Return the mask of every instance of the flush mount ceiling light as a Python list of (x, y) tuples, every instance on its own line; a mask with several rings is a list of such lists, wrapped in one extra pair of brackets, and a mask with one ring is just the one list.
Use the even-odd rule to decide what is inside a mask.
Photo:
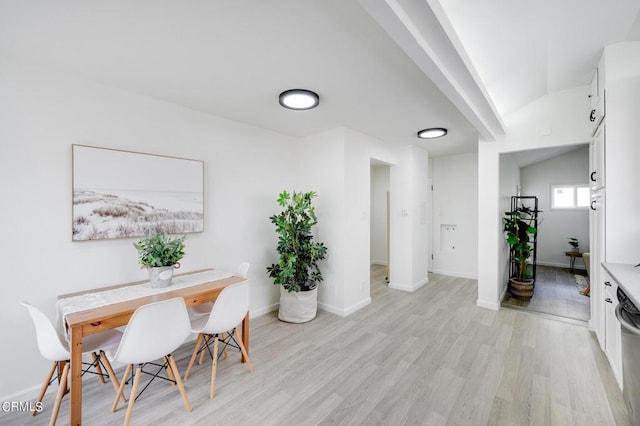
[(429, 129), (424, 129), (420, 131), (417, 133), (417, 137), (423, 139), (429, 139), (441, 137), (447, 134), (447, 129), (443, 128), (427, 128)]
[(280, 105), (286, 108), (296, 110), (308, 110), (317, 107), (319, 103), (319, 95), (312, 91), (303, 89), (293, 89), (282, 92), (279, 96), (279, 101)]

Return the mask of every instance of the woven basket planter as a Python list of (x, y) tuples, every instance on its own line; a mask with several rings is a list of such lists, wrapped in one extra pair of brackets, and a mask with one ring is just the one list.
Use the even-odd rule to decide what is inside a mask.
[(522, 300), (529, 300), (533, 297), (534, 284), (534, 280), (528, 280), (523, 282), (518, 280), (514, 278), (510, 278), (510, 291), (514, 298)]

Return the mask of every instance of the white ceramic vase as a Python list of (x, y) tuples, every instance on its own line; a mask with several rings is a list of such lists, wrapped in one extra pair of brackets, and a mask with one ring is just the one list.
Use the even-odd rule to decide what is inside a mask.
[(164, 288), (170, 286), (172, 281), (174, 266), (165, 266), (163, 267), (153, 267), (149, 268), (149, 272), (150, 288)]
[(316, 317), (317, 311), (317, 288), (309, 291), (292, 292), (288, 292), (280, 285), (280, 302), (278, 318), (283, 321), (293, 323), (302, 323), (310, 321)]

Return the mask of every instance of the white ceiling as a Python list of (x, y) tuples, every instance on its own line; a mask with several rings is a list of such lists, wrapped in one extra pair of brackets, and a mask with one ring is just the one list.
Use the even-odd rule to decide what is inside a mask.
[(582, 85), (587, 85), (592, 77), (605, 45), (628, 40), (640, 40), (640, 0), (538, 0), (534, 1), (512, 0), (438, 0), (441, 4), (495, 105), (502, 117), (546, 94)]
[[(500, 114), (506, 113), (547, 92), (586, 84), (604, 44), (640, 35), (638, 0), (617, 0), (605, 9), (601, 0), (542, 0), (534, 3), (511, 0), (286, 0), (274, 1), (118, 0), (0, 0), (0, 55), (65, 72), (83, 78), (296, 137), (305, 136), (343, 125), (398, 146), (418, 143), (437, 155), (476, 150), (478, 134), (493, 134), (501, 128)], [(321, 107), (307, 112), (281, 109), (276, 99), (281, 90), (305, 87), (321, 94)], [(416, 140), (415, 133), (425, 127), (447, 127), (450, 133), (442, 139), (426, 142)]]
[(569, 145), (547, 148), (542, 148), (538, 149), (513, 152), (509, 154), (516, 164), (521, 168), (541, 162), (551, 158), (556, 157), (568, 152), (583, 148), (588, 145), (581, 144), (579, 145)]

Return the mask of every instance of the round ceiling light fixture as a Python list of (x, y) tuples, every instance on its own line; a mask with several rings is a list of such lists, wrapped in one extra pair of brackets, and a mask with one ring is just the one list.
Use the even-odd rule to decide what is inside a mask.
[(427, 128), (429, 129), (424, 129), (420, 131), (417, 133), (417, 137), (423, 139), (429, 139), (438, 138), (444, 136), (448, 133), (447, 129), (443, 128)]
[(285, 108), (295, 110), (306, 110), (314, 108), (319, 105), (319, 96), (315, 92), (304, 89), (293, 89), (282, 92), (279, 96), (279, 104)]

